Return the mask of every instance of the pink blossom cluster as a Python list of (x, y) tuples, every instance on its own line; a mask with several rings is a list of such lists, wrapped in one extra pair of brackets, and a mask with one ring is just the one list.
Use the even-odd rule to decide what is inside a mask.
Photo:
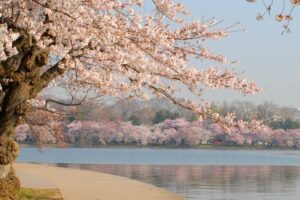
[[(1, 61), (5, 60), (10, 57), (18, 53), (16, 48), (14, 47), (13, 46), (13, 41), (17, 39), (19, 37), (19, 33), (15, 33), (11, 30), (9, 30), (6, 24), (1, 24), (1, 21), (0, 23), (0, 61)], [(0, 5), (0, 10), (1, 8), (1, 3)], [(0, 16), (1, 18), (1, 14), (0, 12)]]

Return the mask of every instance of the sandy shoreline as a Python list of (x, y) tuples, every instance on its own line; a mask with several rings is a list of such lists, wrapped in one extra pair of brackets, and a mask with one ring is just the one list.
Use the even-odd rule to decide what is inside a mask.
[(22, 187), (50, 188), (59, 188), (65, 200), (184, 200), (184, 198), (173, 193), (157, 187), (147, 184), (125, 178), (107, 174), (96, 172), (82, 170), (63, 168), (48, 166), (47, 165), (35, 164), (15, 163), (14, 165), (21, 182)]

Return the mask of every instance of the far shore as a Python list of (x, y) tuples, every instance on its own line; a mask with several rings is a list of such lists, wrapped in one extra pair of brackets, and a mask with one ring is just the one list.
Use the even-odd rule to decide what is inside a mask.
[[(63, 145), (49, 144), (42, 144), (44, 145), (38, 147), (44, 148), (42, 147), (51, 148), (92, 148), (110, 148), (112, 149), (117, 148), (115, 149), (122, 148), (142, 148), (163, 149), (199, 149), (220, 150), (300, 150), (299, 148), (285, 148), (277, 146), (252, 145), (222, 145), (206, 144), (194, 146), (189, 146), (185, 145), (181, 146), (171, 145), (153, 145), (149, 146), (149, 145), (145, 146), (139, 145), (90, 145), (84, 145), (66, 144), (62, 146)], [(20, 144), (20, 147), (37, 147), (37, 145), (33, 144)]]

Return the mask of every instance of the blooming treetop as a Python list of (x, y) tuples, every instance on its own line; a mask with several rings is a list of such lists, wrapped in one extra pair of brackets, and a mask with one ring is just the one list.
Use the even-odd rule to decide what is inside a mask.
[[(221, 70), (214, 66), (207, 69), (201, 69), (197, 66), (190, 66), (189, 59), (202, 60), (206, 59), (222, 63), (230, 63), (221, 55), (217, 55), (205, 48), (204, 43), (206, 39), (217, 40), (225, 38), (230, 30), (223, 28), (216, 28), (218, 22), (213, 19), (188, 22), (184, 21), (180, 16), (189, 14), (185, 7), (170, 0), (152, 0), (153, 10), (149, 15), (141, 11), (143, 0), (0, 0), (0, 6), (0, 62), (0, 80), (1, 85), (0, 106), (4, 107), (1, 99), (7, 99), (13, 85), (20, 84), (34, 76), (38, 76), (31, 85), (32, 89), (30, 94), (21, 99), (19, 103), (23, 103), (35, 97), (41, 89), (45, 88), (51, 83), (55, 85), (69, 84), (77, 88), (94, 87), (99, 94), (124, 98), (134, 96), (145, 98), (150, 94), (161, 95), (167, 97), (174, 103), (195, 111), (202, 117), (209, 117), (221, 124), (232, 126), (243, 126), (243, 122), (235, 122), (232, 115), (224, 117), (212, 113), (208, 104), (203, 103), (199, 104), (186, 100), (182, 101), (175, 97), (176, 92), (179, 84), (186, 85), (193, 94), (201, 95), (202, 88), (230, 88), (244, 94), (252, 94), (260, 91), (256, 84), (248, 81), (231, 70)], [(33, 73), (35, 65), (39, 66), (37, 73)], [(250, 125), (256, 126), (257, 122)], [(29, 52), (31, 56), (25, 56)]]

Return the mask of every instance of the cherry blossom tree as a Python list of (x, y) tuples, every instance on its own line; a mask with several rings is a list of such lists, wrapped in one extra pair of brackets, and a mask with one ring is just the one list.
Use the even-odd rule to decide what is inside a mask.
[[(260, 91), (255, 83), (246, 81), (244, 77), (239, 77), (235, 72), (228, 70), (221, 70), (216, 67), (201, 69), (197, 66), (190, 66), (189, 60), (194, 58), (200, 61), (206, 59), (222, 63), (230, 63), (221, 55), (215, 54), (205, 48), (204, 40), (216, 40), (225, 38), (230, 30), (223, 28), (217, 28), (218, 23), (215, 19), (186, 22), (180, 16), (189, 14), (184, 5), (175, 3), (171, 0), (152, 0), (153, 10), (149, 15), (142, 11), (143, 1), (137, 0), (0, 0), (0, 81), (1, 85), (0, 90), (0, 165), (4, 170), (0, 170), (1, 186), (6, 191), (0, 191), (1, 197), (6, 198), (7, 190), (12, 187), (17, 187), (17, 181), (7, 182), (14, 176), (9, 169), (18, 154), (18, 145), (13, 140), (14, 128), (21, 123), (25, 116), (31, 99), (36, 98), (41, 91), (52, 86), (71, 85), (72, 89), (83, 91), (93, 88), (96, 94), (113, 96), (117, 98), (129, 98), (133, 96), (144, 98), (151, 94), (159, 96), (164, 96), (174, 103), (196, 112), (202, 117), (209, 117), (221, 124), (232, 126), (243, 126), (242, 122), (236, 122), (231, 115), (224, 117), (212, 113), (208, 104), (179, 100), (175, 94), (179, 84), (186, 85), (190, 92), (200, 96), (203, 88), (229, 88), (245, 94), (251, 94)], [(9, 196), (15, 199), (17, 192)]]

